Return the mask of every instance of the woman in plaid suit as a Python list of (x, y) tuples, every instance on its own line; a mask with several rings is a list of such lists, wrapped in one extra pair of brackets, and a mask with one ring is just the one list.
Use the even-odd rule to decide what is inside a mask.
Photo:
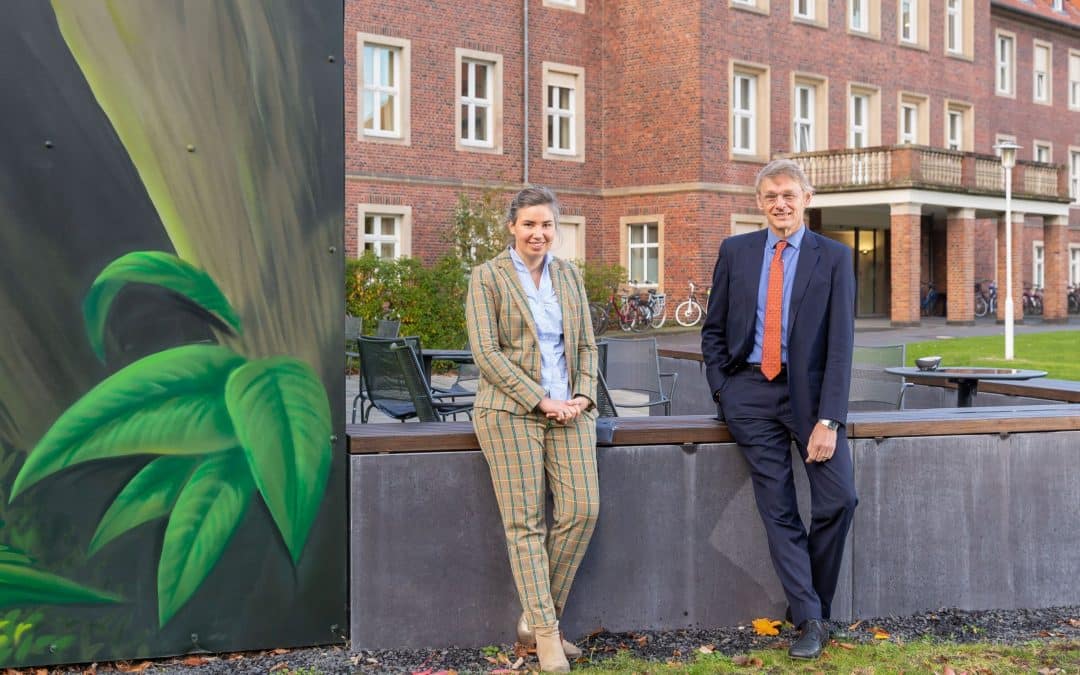
[[(524, 612), (518, 623), (518, 639), (528, 646), (534, 639), (542, 670), (568, 672), (568, 659), (581, 655), (576, 646), (561, 639), (557, 625), (576, 572), (594, 530), (599, 504), (596, 462), (595, 401), (597, 354), (583, 282), (577, 268), (549, 254), (558, 228), (558, 205), (554, 194), (546, 188), (532, 187), (520, 191), (511, 202), (507, 220), (512, 245), (492, 260), (473, 269), (466, 308), (470, 345), (481, 374), (475, 405), (474, 427), (488, 465), (503, 522), (512, 572)], [(554, 497), (554, 522), (548, 530), (545, 515), (545, 475)]]

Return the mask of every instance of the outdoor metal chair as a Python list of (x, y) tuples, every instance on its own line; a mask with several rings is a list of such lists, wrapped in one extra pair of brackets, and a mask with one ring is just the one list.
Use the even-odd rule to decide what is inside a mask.
[(395, 355), (407, 389), (413, 404), (415, 415), (420, 422), (440, 422), (445, 420), (437, 413), (432, 398), (432, 393), (425, 379), (416, 355), (407, 343), (393, 343), (390, 348)]
[(599, 417), (604, 418), (618, 417), (617, 410), (611, 398), (603, 373), (598, 372), (597, 377), (597, 397), (595, 403)]
[[(607, 352), (606, 383), (616, 408), (651, 408), (663, 405), (665, 415), (671, 415), (671, 402), (677, 385), (678, 373), (661, 373), (656, 338), (638, 339), (607, 339)], [(666, 378), (670, 380), (670, 387), (665, 391), (662, 382)]]
[(913, 385), (902, 378), (885, 372), (885, 368), (905, 365), (906, 347), (901, 344), (896, 345), (865, 347), (859, 346), (855, 347), (853, 353), (849, 399), (849, 410), (854, 412), (863, 411), (881, 411), (903, 409), (905, 391)]
[(375, 337), (386, 338), (396, 338), (399, 336), (400, 328), (400, 320), (395, 320), (379, 319), (377, 325)]
[[(371, 336), (362, 336), (359, 340), (362, 365), (362, 373), (366, 394), (366, 402), (360, 404), (361, 423), (368, 423), (372, 407), (391, 417), (403, 421), (416, 416), (416, 411), (396, 355), (392, 350), (393, 345), (407, 345), (415, 356), (421, 353), (420, 338), (415, 336), (392, 338), (382, 338)], [(463, 413), (470, 414), (474, 401), (460, 401), (456, 399), (464, 394), (431, 388), (420, 369), (420, 376), (428, 387), (437, 413), (443, 417)], [(353, 422), (354, 424), (359, 395), (353, 401)]]
[(353, 316), (346, 314), (344, 324), (344, 332), (346, 363), (346, 368), (350, 370), (350, 366), (358, 366), (359, 356), (358, 340), (362, 332), (362, 318)]

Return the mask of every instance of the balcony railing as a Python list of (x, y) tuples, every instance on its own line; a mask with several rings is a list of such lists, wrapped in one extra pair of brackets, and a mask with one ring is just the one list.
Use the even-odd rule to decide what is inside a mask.
[[(1004, 194), (1004, 173), (998, 157), (913, 145), (899, 145), (868, 148), (835, 150), (787, 155), (802, 166), (816, 191), (822, 193), (877, 189), (907, 188), (911, 187), (952, 192), (980, 193), (993, 196)], [(1018, 161), (1013, 176), (1013, 193), (1020, 197), (1061, 202), (1069, 202), (1067, 166)]]

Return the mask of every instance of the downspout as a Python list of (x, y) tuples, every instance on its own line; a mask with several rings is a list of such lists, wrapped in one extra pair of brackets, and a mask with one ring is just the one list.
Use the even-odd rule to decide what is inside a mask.
[(529, 56), (529, 31), (528, 27), (529, 11), (529, 0), (523, 0), (523, 184), (527, 186), (529, 182)]

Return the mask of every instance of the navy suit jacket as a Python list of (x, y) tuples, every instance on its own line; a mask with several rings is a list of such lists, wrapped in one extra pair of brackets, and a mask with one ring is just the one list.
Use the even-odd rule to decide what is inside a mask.
[[(789, 307), (787, 368), (790, 399), (798, 435), (804, 446), (817, 419), (826, 418), (846, 424), (854, 332), (854, 277), (851, 249), (807, 229), (802, 242)], [(728, 376), (744, 366), (754, 344), (757, 300), (767, 229), (727, 238), (722, 242), (714, 272), (712, 289), (702, 335), (702, 349), (710, 391), (718, 394), (721, 412), (724, 397), (739, 394), (725, 390)]]

